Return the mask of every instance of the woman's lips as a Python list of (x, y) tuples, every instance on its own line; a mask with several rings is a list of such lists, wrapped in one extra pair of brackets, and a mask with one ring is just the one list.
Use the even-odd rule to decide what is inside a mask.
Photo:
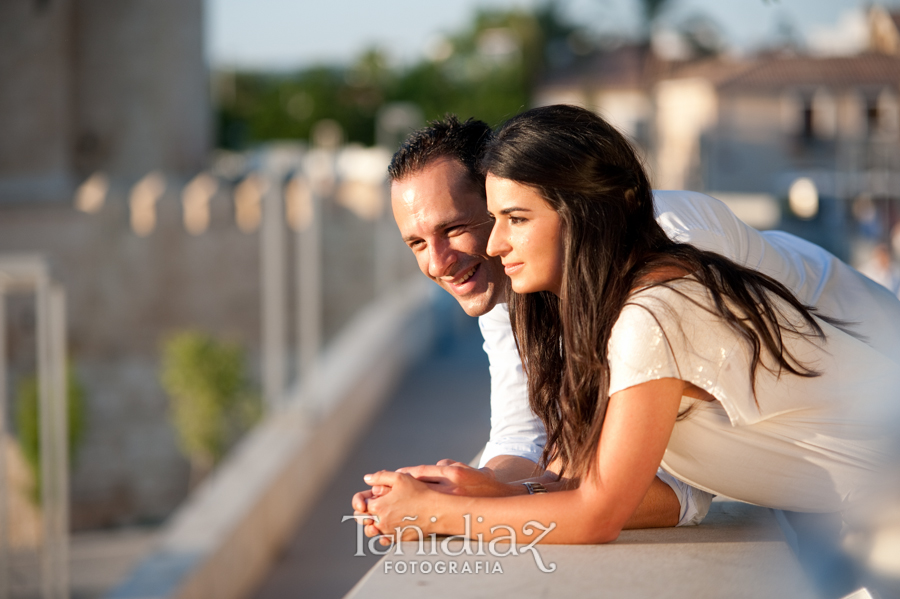
[(519, 271), (524, 265), (524, 263), (515, 263), (508, 265), (504, 264), (504, 270), (507, 276), (511, 276), (515, 273)]

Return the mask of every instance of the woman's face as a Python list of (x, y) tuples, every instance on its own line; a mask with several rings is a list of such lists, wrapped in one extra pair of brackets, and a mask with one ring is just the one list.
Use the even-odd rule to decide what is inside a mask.
[(510, 277), (514, 291), (521, 294), (547, 290), (560, 296), (562, 286), (564, 254), (561, 229), (562, 222), (558, 214), (541, 196), (535, 189), (517, 182), (488, 174), (486, 179), (487, 207), (495, 221), (487, 246), (487, 254), (501, 258), (506, 275)]

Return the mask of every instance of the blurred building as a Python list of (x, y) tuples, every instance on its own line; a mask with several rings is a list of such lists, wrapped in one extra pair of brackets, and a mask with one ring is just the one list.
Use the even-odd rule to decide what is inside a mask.
[[(185, 467), (166, 419), (166, 403), (157, 383), (155, 360), (160, 331), (188, 322), (210, 302), (197, 287), (215, 285), (217, 275), (204, 266), (223, 254), (216, 247), (185, 248), (173, 184), (196, 174), (207, 163), (210, 147), (210, 111), (202, 35), (202, 0), (11, 0), (0, 3), (0, 144), (0, 252), (35, 252), (48, 256), (54, 274), (68, 289), (69, 356), (87, 394), (87, 434), (71, 480), (74, 527), (157, 520), (177, 505), (186, 491)], [(10, 397), (16, 398), (16, 382), (33, 371), (32, 353), (33, 305), (13, 297), (8, 304), (7, 317), (12, 375)], [(134, 186), (154, 171), (150, 179), (171, 189), (157, 189), (156, 236), (142, 239), (131, 230), (128, 197)], [(81, 211), (75, 208), (77, 191), (87, 179), (91, 182), (83, 192)], [(253, 268), (255, 244), (250, 243), (248, 269)]]
[[(69, 356), (85, 392), (86, 434), (71, 475), (73, 527), (80, 528), (162, 520), (183, 499), (188, 489), (188, 465), (178, 450), (159, 376), (160, 343), (172, 333), (194, 328), (242, 344), (251, 359), (251, 376), (258, 381), (261, 344), (261, 253), (262, 205), (265, 194), (276, 193), (286, 213), (276, 226), (284, 231), (275, 251), (281, 255), (281, 291), (286, 307), (296, 300), (296, 255), (286, 220), (295, 226), (304, 195), (303, 164), (325, 179), (312, 181), (321, 200), (322, 259), (328, 270), (323, 283), (322, 334), (326, 340), (397, 273), (375, 262), (379, 240), (373, 221), (383, 213), (386, 151), (336, 147), (309, 154), (297, 144), (242, 154), (213, 155), (208, 71), (203, 54), (203, 0), (8, 0), (0, 5), (0, 253), (35, 252), (48, 257), (54, 275), (67, 289)], [(10, 297), (5, 314), (10, 352), (10, 397), (15, 399), (17, 384), (34, 371), (34, 307), (29, 297)], [(286, 341), (296, 338), (295, 315), (286, 316)], [(322, 165), (307, 164), (313, 153)]]
[[(787, 48), (744, 60), (722, 56), (675, 60), (664, 60), (648, 46), (624, 46), (596, 55), (563, 72), (554, 73), (539, 85), (535, 94), (537, 104), (572, 102), (595, 110), (632, 137), (645, 152), (655, 188), (704, 190), (732, 203), (740, 215), (760, 228), (777, 227), (792, 230), (825, 246), (844, 258), (851, 258), (852, 248), (845, 240), (862, 231), (863, 236), (873, 233), (847, 219), (853, 202), (872, 203), (881, 224), (874, 236), (881, 238), (900, 217), (895, 201), (900, 195), (900, 17), (875, 6), (869, 13), (870, 43), (866, 52), (851, 56), (809, 56)], [(797, 210), (791, 200), (791, 188), (799, 180), (812, 181), (815, 206)]]
[[(336, 123), (321, 124), (334, 140), (311, 152), (297, 144), (282, 144), (242, 154), (212, 153), (209, 78), (203, 55), (203, 0), (8, 0), (0, 4), (0, 253), (40, 253), (48, 258), (54, 277), (67, 288), (69, 358), (85, 391), (86, 433), (71, 474), (72, 524), (75, 529), (161, 521), (186, 497), (189, 481), (188, 463), (179, 451), (159, 377), (161, 342), (173, 333), (196, 329), (239, 344), (248, 351), (251, 377), (259, 384), (262, 346), (262, 257), (264, 236), (274, 258), (283, 337), (289, 350), (298, 343), (297, 282), (298, 245), (287, 227), (301, 228), (311, 191), (321, 200), (321, 334), (326, 341), (362, 306), (409, 271), (392, 270), (385, 253), (403, 243), (372, 225), (384, 212), (384, 179), (389, 151), (340, 145), (341, 133)], [(5, 313), (11, 370), (10, 397), (15, 399), (17, 383), (34, 372), (34, 305), (29, 298), (10, 297)], [(275, 223), (264, 224), (263, 207), (275, 198)], [(289, 354), (279, 376), (290, 377), (293, 363)]]
[(205, 166), (210, 140), (210, 119), (207, 72), (202, 49), (202, 0), (125, 0), (114, 2), (99, 0), (8, 0), (0, 3), (0, 72), (4, 81), (0, 104), (0, 202), (47, 201), (68, 201), (78, 182), (98, 170), (114, 177), (140, 177), (155, 168), (187, 175)]

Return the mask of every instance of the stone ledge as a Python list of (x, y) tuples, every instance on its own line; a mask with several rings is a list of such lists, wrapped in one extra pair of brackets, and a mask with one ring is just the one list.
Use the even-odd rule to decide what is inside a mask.
[[(616, 542), (604, 545), (536, 545), (545, 570), (557, 566), (553, 572), (541, 571), (532, 553), (518, 546), (518, 554), (495, 558), (485, 546), (484, 556), (416, 556), (417, 543), (403, 543), (403, 556), (397, 555), (398, 547), (381, 559), (345, 598), (352, 599), (391, 597), (398, 599), (427, 596), (431, 599), (491, 597), (583, 597), (598, 596), (642, 598), (679, 597), (719, 599), (789, 597), (793, 599), (815, 599), (816, 595), (788, 545), (771, 511), (767, 509), (731, 501), (714, 501), (704, 524), (694, 527), (624, 531)], [(456, 563), (456, 573), (437, 574), (434, 569), (438, 561)], [(431, 572), (423, 574), (419, 563), (415, 574), (410, 572), (413, 562), (431, 562)], [(405, 562), (406, 573), (397, 573), (398, 562)], [(467, 561), (472, 574), (462, 572)], [(426, 538), (426, 554), (431, 552)]]
[(258, 425), (172, 517), (160, 536), (159, 544), (107, 598), (112, 599), (214, 598), (237, 599), (246, 595), (266, 572), (345, 455), (351, 443), (415, 356), (421, 353), (434, 334), (428, 311), (431, 287), (418, 277), (362, 310), (328, 348), (314, 369), (318, 375), (293, 392), (287, 406)]

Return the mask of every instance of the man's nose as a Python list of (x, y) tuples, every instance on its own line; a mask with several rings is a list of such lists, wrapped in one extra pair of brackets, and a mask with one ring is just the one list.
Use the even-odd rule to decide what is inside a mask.
[(443, 242), (431, 245), (429, 256), (429, 275), (435, 278), (441, 277), (451, 273), (452, 266), (457, 262), (457, 254), (450, 245), (449, 243)]

